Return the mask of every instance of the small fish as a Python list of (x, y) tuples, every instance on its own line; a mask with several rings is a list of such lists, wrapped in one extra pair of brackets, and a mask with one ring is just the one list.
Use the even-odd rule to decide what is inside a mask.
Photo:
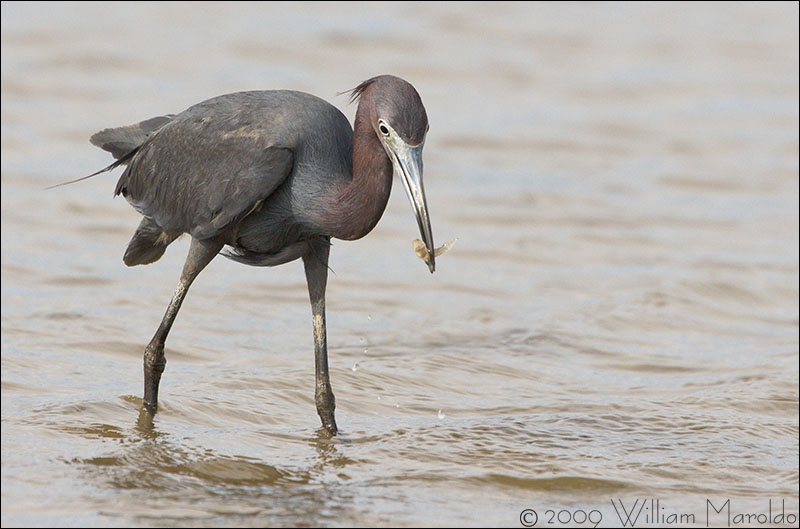
[[(417, 256), (428, 264), (430, 261), (430, 255), (424, 243), (419, 239), (415, 239), (412, 243), (413, 248)], [(448, 251), (459, 238), (455, 239), (442, 245), (434, 250), (434, 257), (438, 257)]]

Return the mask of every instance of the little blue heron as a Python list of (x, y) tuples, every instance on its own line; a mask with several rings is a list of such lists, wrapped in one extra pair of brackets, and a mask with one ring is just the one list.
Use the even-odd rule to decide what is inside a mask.
[(315, 349), (315, 403), (324, 429), (336, 435), (335, 402), (329, 378), (326, 337), (325, 300), (330, 239), (356, 240), (369, 233), (380, 219), (389, 199), (393, 172), (400, 177), (414, 210), (421, 235), (430, 258), (426, 260), (431, 274), (435, 269), (433, 239), (422, 179), (422, 151), (429, 124), (420, 95), (411, 84), (395, 76), (383, 75), (369, 79), (350, 91), (351, 102), (359, 100), (353, 129), (340, 110), (314, 95), (290, 90), (242, 92), (219, 96), (193, 106), (179, 114), (156, 117), (134, 125), (104, 130), (91, 136), (91, 143), (109, 152), (118, 160), (102, 171), (127, 164), (114, 192), (122, 195), (143, 217), (124, 254), (124, 263), (129, 266), (152, 263), (162, 256), (167, 246), (183, 233), (191, 234), (191, 246), (175, 292), (158, 329), (144, 351), (144, 408), (153, 415), (157, 408), (159, 382), (166, 363), (164, 343), (192, 281), (219, 252), (240, 263), (257, 266), (277, 266), (302, 257), (312, 309)]

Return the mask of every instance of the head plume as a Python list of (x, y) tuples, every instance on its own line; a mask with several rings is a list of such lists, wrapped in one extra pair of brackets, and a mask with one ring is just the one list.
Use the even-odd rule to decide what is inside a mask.
[(376, 76), (371, 78), (364, 81), (354, 88), (340, 93), (339, 95), (345, 94), (349, 94), (349, 101), (351, 104), (357, 101), (361, 96), (368, 86), (375, 82), (380, 76)]

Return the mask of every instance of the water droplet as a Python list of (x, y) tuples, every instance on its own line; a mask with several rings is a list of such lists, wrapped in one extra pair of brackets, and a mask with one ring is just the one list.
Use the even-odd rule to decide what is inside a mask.
[(438, 418), (439, 420), (443, 420), (446, 416), (442, 411), (440, 408), (438, 411)]

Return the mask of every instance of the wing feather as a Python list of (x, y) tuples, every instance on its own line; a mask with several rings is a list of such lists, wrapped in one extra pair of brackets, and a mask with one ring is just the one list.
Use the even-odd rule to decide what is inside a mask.
[(274, 121), (253, 114), (253, 108), (230, 104), (198, 105), (177, 116), (150, 136), (143, 145), (119, 180), (115, 194), (122, 194), (138, 211), (154, 220), (163, 230), (187, 232), (200, 239), (216, 236), (242, 218), (286, 181), (293, 169), (294, 155), (292, 147), (277, 145)]

